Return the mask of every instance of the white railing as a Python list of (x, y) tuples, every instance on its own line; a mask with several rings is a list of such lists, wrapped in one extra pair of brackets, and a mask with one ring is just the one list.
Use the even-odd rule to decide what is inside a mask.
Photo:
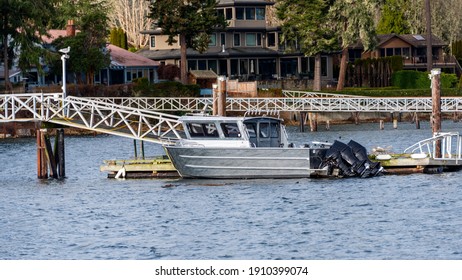
[[(424, 139), (405, 149), (403, 153), (409, 153), (413, 154), (416, 153), (429, 155), (432, 159), (450, 159), (458, 161), (462, 159), (462, 138), (458, 132), (441, 132), (435, 134), (432, 138)], [(436, 157), (436, 146), (440, 144), (441, 153), (441, 157)]]
[(69, 96), (63, 100), (61, 94), (15, 94), (13, 95), (0, 95), (0, 122), (23, 121), (42, 121), (104, 133), (152, 142), (161, 143), (171, 142), (182, 137), (181, 132), (181, 123), (178, 116), (142, 109), (124, 106), (112, 103), (108, 103), (98, 100)]
[(313, 98), (311, 97), (320, 98), (341, 98), (350, 97), (348, 98), (355, 97), (359, 97), (361, 96), (354, 95), (334, 94), (330, 93), (314, 92), (301, 91), (287, 90), (283, 90), (282, 93), (286, 98)]
[[(321, 112), (432, 112), (432, 99), (428, 97), (422, 98), (385, 98), (363, 97), (346, 97), (338, 98), (322, 97), (300, 98), (236, 98), (227, 98), (226, 107), (227, 111), (242, 112), (275, 111), (298, 112), (298, 111)], [(200, 111), (208, 107), (210, 109), (213, 101), (212, 98), (98, 98), (89, 98), (107, 103), (119, 104), (124, 106), (157, 111)], [(462, 110), (462, 98), (454, 97), (446, 97), (441, 99), (441, 106), (442, 112), (458, 112)]]

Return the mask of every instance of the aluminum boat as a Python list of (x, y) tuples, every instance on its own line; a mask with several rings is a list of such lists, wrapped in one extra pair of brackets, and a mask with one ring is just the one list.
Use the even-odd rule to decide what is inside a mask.
[[(180, 139), (173, 144), (164, 145), (167, 154), (180, 175), (185, 178), (284, 178), (326, 177), (331, 175), (364, 176), (371, 162), (355, 158), (351, 165), (341, 156), (341, 151), (332, 151), (332, 147), (336, 147), (340, 145), (337, 141), (332, 144), (315, 142), (297, 147), (289, 141), (282, 119), (269, 117), (228, 117), (206, 116), (185, 116), (180, 118), (184, 131), (184, 138)], [(339, 162), (346, 164), (348, 170), (338, 172)], [(358, 167), (360, 161), (362, 168)], [(367, 172), (368, 177), (372, 172)]]

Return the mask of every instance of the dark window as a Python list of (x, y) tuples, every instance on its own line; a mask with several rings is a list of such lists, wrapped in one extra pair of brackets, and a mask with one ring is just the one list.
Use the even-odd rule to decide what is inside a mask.
[(220, 17), (224, 18), (225, 17), (225, 13), (224, 9), (217, 9), (217, 15)]
[(220, 43), (221, 47), (222, 45), (226, 45), (226, 34), (224, 33), (220, 33)]
[(393, 56), (393, 48), (387, 48), (386, 51), (386, 56)]
[(268, 38), (267, 36), (267, 41), (268, 47), (275, 47), (276, 45), (276, 34), (274, 33), (269, 33), (267, 34)]
[(269, 138), (270, 136), (270, 127), (269, 123), (260, 123), (260, 138)]
[(259, 20), (265, 20), (265, 8), (256, 8), (256, 19)]
[(241, 136), (237, 123), (222, 123), (221, 126), (223, 132), (225, 137), (230, 138), (240, 138)]
[(394, 51), (394, 55), (399, 56), (401, 55), (401, 50), (403, 49), (399, 48), (395, 48)]
[(262, 44), (262, 35), (261, 33), (257, 33), (256, 45), (259, 46), (263, 45)]
[(234, 33), (234, 46), (240, 46), (240, 38), (241, 40), (240, 36), (240, 33)]
[(207, 61), (205, 60), (198, 60), (198, 70), (208, 70), (207, 67)]
[(226, 8), (226, 19), (228, 20), (232, 20), (233, 17), (232, 12), (232, 8)]
[(155, 40), (155, 36), (151, 36), (150, 39), (150, 46), (151, 48), (155, 48), (156, 47)]
[(245, 10), (246, 20), (255, 20), (255, 8), (246, 8)]
[(244, 20), (244, 8), (236, 8), (236, 19), (239, 20)]
[(217, 129), (214, 123), (208, 123), (204, 124), (196, 123), (188, 123), (187, 126), (189, 132), (191, 137), (193, 138), (197, 137), (218, 138), (219, 136), (217, 130)]
[(187, 62), (188, 68), (190, 70), (197, 70), (197, 60), (188, 60), (188, 64)]

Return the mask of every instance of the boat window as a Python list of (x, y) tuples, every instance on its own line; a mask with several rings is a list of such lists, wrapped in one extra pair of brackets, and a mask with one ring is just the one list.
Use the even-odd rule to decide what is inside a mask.
[(221, 127), (225, 137), (230, 138), (240, 138), (241, 136), (237, 123), (221, 123)]
[(217, 129), (214, 123), (188, 123), (187, 126), (189, 133), (192, 138), (199, 137), (206, 137), (211, 138), (209, 137), (217, 138), (219, 137)]
[(269, 123), (260, 123), (260, 137), (263, 138), (268, 138), (270, 135), (270, 128)]
[(256, 132), (255, 125), (252, 123), (246, 123), (246, 127), (249, 134), (250, 139), (251, 138), (255, 138), (256, 136)]
[(271, 123), (271, 138), (277, 138), (279, 137), (278, 124), (276, 123)]

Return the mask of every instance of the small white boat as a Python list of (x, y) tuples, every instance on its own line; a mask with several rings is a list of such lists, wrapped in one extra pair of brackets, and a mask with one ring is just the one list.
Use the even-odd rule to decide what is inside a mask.
[[(164, 145), (167, 154), (180, 175), (185, 178), (287, 178), (326, 177), (338, 172), (333, 171), (343, 164), (348, 170), (339, 173), (349, 176), (361, 176), (365, 177), (378, 172), (371, 172), (370, 165), (377, 164), (354, 157), (354, 162), (348, 159), (342, 158), (343, 145), (339, 151), (340, 143), (314, 143), (297, 147), (289, 143), (286, 131), (281, 119), (268, 117), (227, 117), (205, 116), (185, 116), (180, 118), (184, 129), (184, 138), (179, 140), (174, 144), (168, 144)], [(331, 150), (335, 145), (336, 151)]]

